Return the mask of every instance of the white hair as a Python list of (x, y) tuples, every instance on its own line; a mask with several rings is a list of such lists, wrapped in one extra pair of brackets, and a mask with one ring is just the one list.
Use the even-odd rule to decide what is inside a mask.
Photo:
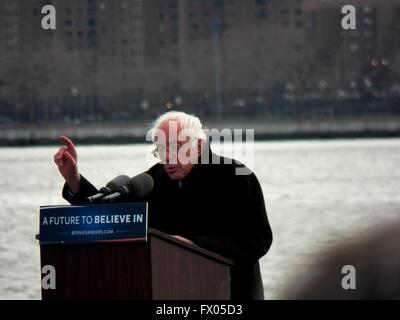
[(199, 118), (194, 115), (190, 115), (186, 113), (182, 112), (175, 111), (171, 111), (163, 114), (157, 118), (154, 122), (152, 126), (152, 140), (154, 143), (156, 136), (156, 132), (165, 121), (175, 120), (180, 126), (180, 130), (185, 130), (185, 132), (189, 132), (191, 140), (196, 140), (198, 139), (206, 141), (206, 135), (202, 129), (202, 124)]

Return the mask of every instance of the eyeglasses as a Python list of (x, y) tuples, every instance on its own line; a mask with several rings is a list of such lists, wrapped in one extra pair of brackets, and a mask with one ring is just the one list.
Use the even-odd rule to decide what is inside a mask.
[(165, 158), (167, 148), (168, 148), (169, 154), (176, 155), (178, 154), (180, 149), (185, 145), (185, 143), (183, 144), (178, 144), (170, 145), (167, 147), (166, 145), (162, 145), (156, 146), (156, 148), (152, 151), (151, 152), (154, 157), (161, 159), (161, 158)]

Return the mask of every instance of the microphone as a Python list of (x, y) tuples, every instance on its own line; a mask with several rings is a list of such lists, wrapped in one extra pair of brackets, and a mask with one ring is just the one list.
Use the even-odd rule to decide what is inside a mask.
[(92, 196), (86, 198), (86, 199), (88, 203), (92, 203), (102, 198), (107, 195), (116, 191), (116, 189), (124, 185), (128, 182), (129, 178), (128, 176), (124, 175), (119, 175), (113, 179), (109, 182), (108, 182), (106, 186), (101, 188), (98, 193)]
[(142, 197), (146, 195), (153, 189), (154, 183), (153, 179), (148, 173), (142, 173), (129, 179), (125, 185), (117, 188), (115, 192), (101, 199), (103, 202), (107, 201), (111, 201), (116, 199), (124, 195), (131, 195), (137, 199)]

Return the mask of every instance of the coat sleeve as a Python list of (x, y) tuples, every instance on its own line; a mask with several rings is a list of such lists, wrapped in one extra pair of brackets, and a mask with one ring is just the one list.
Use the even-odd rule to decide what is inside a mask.
[(70, 204), (75, 205), (85, 204), (86, 202), (85, 200), (86, 198), (95, 194), (98, 192), (97, 188), (92, 185), (85, 177), (81, 176), (81, 180), (80, 184), (79, 191), (75, 194), (71, 192), (67, 184), (68, 183), (65, 183), (63, 188), (62, 193), (63, 198), (69, 202)]
[[(95, 194), (98, 193), (98, 189), (92, 184), (83, 176), (81, 174), (81, 180), (79, 190), (76, 194), (72, 193), (68, 186), (66, 182), (63, 187), (62, 194), (63, 198), (73, 205), (77, 205), (86, 204), (86, 198)], [(153, 177), (158, 168), (159, 170), (160, 165), (156, 164), (149, 169), (149, 170), (145, 172), (149, 174)], [(121, 197), (117, 202), (128, 202), (130, 201), (129, 197)]]
[[(243, 187), (241, 191), (244, 195), (237, 210), (245, 210), (246, 214), (246, 218), (244, 222), (239, 218), (241, 215), (237, 213), (232, 215), (232, 219), (236, 219), (236, 221), (232, 221), (231, 225), (238, 226), (233, 228), (228, 235), (205, 235), (189, 237), (194, 243), (204, 248), (222, 255), (235, 261), (254, 262), (267, 253), (272, 243), (272, 231), (267, 216), (262, 189), (254, 173), (241, 179)], [(227, 229), (230, 228), (230, 221), (227, 221)], [(232, 201), (228, 197), (225, 201)]]

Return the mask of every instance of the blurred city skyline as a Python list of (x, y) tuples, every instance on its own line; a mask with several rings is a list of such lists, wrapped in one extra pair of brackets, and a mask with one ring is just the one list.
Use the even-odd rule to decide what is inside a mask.
[[(0, 123), (79, 123), (150, 118), (171, 106), (209, 118), (266, 116), (289, 119), (351, 115), (399, 114), (400, 88), (400, 5), (393, 1), (356, 0), (357, 26), (356, 30), (344, 30), (341, 25), (343, 1), (291, 0), (167, 0), (28, 0), (0, 0)], [(41, 26), (43, 5), (53, 4), (57, 13), (57, 30), (44, 30)]]

